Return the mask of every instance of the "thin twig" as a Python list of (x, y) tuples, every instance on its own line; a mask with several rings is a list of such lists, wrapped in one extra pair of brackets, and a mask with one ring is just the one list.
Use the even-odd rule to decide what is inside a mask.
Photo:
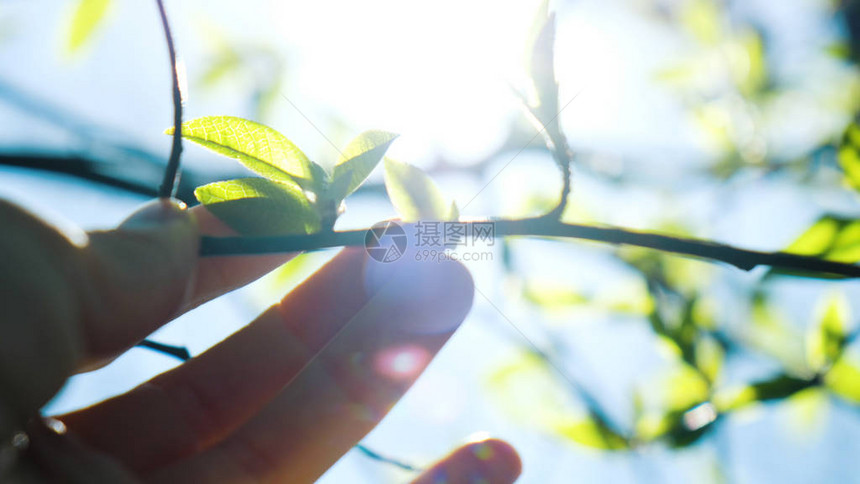
[(363, 444), (358, 444), (354, 447), (366, 456), (374, 460), (397, 467), (404, 470), (412, 472), (420, 472), (424, 469), (385, 455), (383, 455), (376, 451), (367, 447)]
[[(613, 244), (650, 248), (666, 252), (728, 263), (740, 269), (748, 271), (758, 266), (767, 266), (805, 273), (810, 276), (827, 274), (833, 276), (860, 277), (860, 266), (782, 252), (766, 252), (743, 249), (706, 240), (678, 237), (649, 232), (643, 232), (615, 227), (605, 227), (563, 223), (548, 217), (539, 217), (516, 220), (501, 220), (478, 222), (461, 222), (465, 226), (493, 223), (495, 236), (522, 236), (576, 238)], [(213, 256), (293, 252), (343, 246), (362, 246), (368, 229), (360, 229), (348, 231), (324, 232), (305, 235), (247, 237), (203, 237), (200, 252), (201, 256)]]
[(147, 339), (137, 344), (138, 347), (144, 348), (170, 356), (184, 362), (190, 359), (191, 357), (190, 353), (186, 347), (170, 345)]
[(160, 198), (168, 198), (174, 195), (178, 184), (180, 160), (182, 149), (182, 135), (181, 131), (182, 119), (182, 97), (174, 42), (165, 8), (162, 0), (156, 0), (158, 7), (169, 53), (172, 81), (172, 93), (174, 112), (174, 130), (170, 157), (166, 166), (163, 179), (158, 191)]

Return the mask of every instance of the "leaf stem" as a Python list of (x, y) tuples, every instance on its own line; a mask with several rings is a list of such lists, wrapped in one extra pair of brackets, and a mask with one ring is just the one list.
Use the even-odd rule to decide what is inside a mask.
[(182, 138), (181, 134), (182, 114), (182, 94), (180, 86), (176, 52), (174, 42), (165, 8), (162, 0), (156, 0), (167, 44), (171, 69), (172, 83), (172, 99), (174, 111), (174, 131), (170, 155), (158, 193), (160, 198), (168, 198), (174, 196), (178, 185), (180, 160), (182, 151)]
[[(739, 248), (707, 240), (679, 237), (650, 232), (644, 232), (609, 226), (596, 226), (565, 223), (545, 216), (515, 220), (502, 219), (488, 222), (494, 224), (494, 236), (519, 236), (573, 238), (622, 245), (649, 248), (666, 252), (726, 263), (748, 272), (758, 266), (768, 266), (807, 273), (811, 276), (824, 274), (833, 276), (860, 277), (860, 266), (783, 252), (764, 252)], [(364, 244), (367, 228), (347, 231), (323, 232), (305, 235), (250, 237), (202, 237), (200, 255), (205, 256), (216, 256), (304, 251), (343, 246), (360, 246)], [(461, 222), (465, 226), (489, 223), (485, 222)]]

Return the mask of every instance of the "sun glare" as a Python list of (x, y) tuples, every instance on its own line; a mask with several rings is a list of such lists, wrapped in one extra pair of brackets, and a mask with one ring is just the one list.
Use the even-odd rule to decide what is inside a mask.
[(349, 2), (330, 0), (317, 2), (278, 2), (278, 17), (285, 21), (284, 38), (302, 54), (293, 73), (299, 77), (297, 91), (342, 113), (355, 126), (378, 126), (405, 134), (395, 147), (394, 156), (409, 157), (411, 162), (420, 163), (420, 158), (437, 149), (455, 161), (475, 159), (493, 149), (505, 136), (510, 115), (516, 114), (517, 106), (508, 85), (523, 76), (523, 46), (538, 2), (520, 2), (502, 7), (490, 1), (461, 2), (446, 0), (425, 5), (384, 0)]

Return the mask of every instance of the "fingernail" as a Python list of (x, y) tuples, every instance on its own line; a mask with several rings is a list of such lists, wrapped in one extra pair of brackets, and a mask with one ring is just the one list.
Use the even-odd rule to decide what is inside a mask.
[(193, 267), (196, 263), (199, 246), (199, 233), (195, 216), (187, 208), (186, 204), (176, 199), (157, 199), (146, 203), (140, 207), (118, 226), (117, 230), (143, 236), (164, 247), (164, 253), (177, 259), (173, 265), (184, 269), (175, 269), (182, 274), (190, 274), (183, 290), (180, 307), (184, 305), (191, 297), (196, 282)]
[(439, 482), (482, 482), (490, 484), (510, 484), (516, 481), (522, 470), (521, 459), (515, 450), (506, 442), (496, 439), (487, 439), (480, 442), (476, 442), (460, 447), (414, 481), (413, 484), (429, 484)]
[(377, 302), (391, 308), (407, 309), (414, 314), (427, 312), (435, 316), (431, 318), (416, 317), (406, 321), (398, 329), (420, 334), (437, 334), (453, 332), (463, 320), (471, 307), (474, 291), (472, 278), (465, 266), (456, 261), (428, 262), (406, 257), (390, 262), (381, 262), (368, 256), (365, 264), (364, 281), (366, 293)]
[(516, 450), (507, 442), (497, 439), (487, 439), (482, 441), (472, 443), (466, 446), (464, 460), (473, 460), (479, 463), (477, 467), (482, 469), (477, 473), (491, 483), (512, 483), (518, 478), (522, 470), (522, 462)]
[(178, 200), (172, 199), (157, 199), (146, 203), (139, 208), (120, 224), (119, 228), (123, 230), (129, 230), (142, 231), (161, 228), (170, 225), (175, 222), (190, 220), (190, 216), (184, 203)]

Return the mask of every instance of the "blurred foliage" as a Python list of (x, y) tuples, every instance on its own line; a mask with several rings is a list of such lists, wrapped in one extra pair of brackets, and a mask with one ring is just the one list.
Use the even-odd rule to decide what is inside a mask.
[(619, 450), (628, 448), (629, 444), (625, 438), (610, 428), (605, 419), (591, 410), (576, 404), (562, 386), (560, 386), (545, 356), (531, 352), (521, 354), (511, 359), (488, 378), (488, 388), (495, 395), (503, 411), (516, 420), (534, 425), (560, 438), (569, 439), (582, 445), (605, 450)]
[(810, 368), (818, 372), (825, 371), (835, 362), (841, 358), (848, 335), (848, 327), (850, 316), (848, 309), (848, 304), (843, 295), (839, 294), (833, 294), (827, 300), (816, 324), (810, 327), (810, 333), (807, 337), (807, 360)]
[(625, 438), (616, 433), (599, 420), (591, 417), (558, 422), (553, 429), (561, 436), (572, 440), (582, 445), (594, 448), (608, 450), (620, 450), (629, 448), (629, 444)]
[(826, 387), (836, 395), (854, 404), (860, 404), (860, 362), (850, 359), (842, 358), (826, 373), (825, 382)]
[(206, 62), (208, 64), (197, 79), (196, 87), (205, 93), (214, 91), (219, 87), (233, 82), (245, 87), (248, 93), (253, 119), (264, 121), (268, 119), (275, 104), (286, 89), (287, 62), (279, 51), (273, 47), (265, 44), (249, 43), (228, 38), (218, 27), (209, 22), (201, 21), (199, 27), (201, 37), (206, 39), (206, 46), (209, 51)]
[[(825, 215), (820, 218), (788, 246), (784, 251), (801, 255), (813, 256), (840, 262), (853, 263), (860, 261), (860, 220), (836, 215)], [(773, 268), (768, 271), (767, 277), (778, 275), (798, 275), (794, 272), (784, 269)]]
[(66, 51), (70, 53), (76, 53), (84, 46), (89, 43), (94, 34), (103, 22), (112, 4), (112, 0), (78, 0), (70, 19), (69, 18), (68, 35), (65, 46)]
[(855, 190), (860, 190), (860, 127), (855, 123), (851, 123), (844, 133), (838, 154), (838, 161), (845, 174), (846, 180)]
[[(679, 29), (693, 43), (687, 58), (658, 72), (657, 77), (678, 93), (708, 140), (718, 160), (711, 168), (711, 174), (719, 178), (729, 178), (749, 167), (765, 168), (769, 171), (785, 169), (803, 173), (809, 170), (808, 160), (818, 149), (835, 146), (838, 134), (825, 134), (809, 152), (795, 155), (776, 143), (773, 133), (778, 127), (785, 106), (809, 100), (829, 107), (832, 116), (851, 119), (860, 107), (860, 81), (854, 71), (841, 77), (831, 90), (822, 92), (807, 89), (793, 81), (789, 81), (769, 67), (774, 52), (769, 52), (767, 31), (755, 20), (735, 15), (726, 4), (717, 0), (687, 0), (679, 3), (671, 15)], [(844, 48), (845, 44), (830, 46), (836, 50)]]
[[(559, 281), (517, 276), (522, 270), (516, 263), (516, 244), (504, 244), (504, 268), (521, 283), (509, 286), (519, 300), (539, 310), (544, 322), (573, 317), (571, 311), (619, 311), (642, 320), (654, 332), (654, 350), (666, 364), (646, 378), (641, 378), (632, 392), (633, 414), (629, 425), (610, 422), (600, 396), (592, 395), (553, 359), (569, 350), (554, 333), (566, 329), (556, 324), (543, 327), (552, 343), (549, 348), (533, 349), (526, 358), (510, 362), (489, 378), (501, 405), (509, 410), (515, 398), (517, 420), (590, 448), (620, 451), (657, 443), (675, 448), (699, 443), (721, 420), (745, 409), (763, 404), (788, 402), (808, 422), (825, 408), (828, 394), (860, 405), (860, 364), (847, 350), (854, 338), (854, 325), (845, 294), (833, 290), (822, 298), (818, 309), (802, 331), (772, 298), (771, 286), (789, 273), (768, 270), (754, 285), (739, 292), (740, 300), (747, 299), (738, 324), (727, 319), (714, 294), (717, 270), (704, 263), (637, 248), (619, 248), (610, 254), (640, 278), (641, 285), (614, 285), (610, 303), (603, 294), (577, 286), (574, 281)], [(852, 122), (842, 135), (824, 139), (796, 162), (771, 155), (765, 121), (781, 96), (788, 96), (797, 87), (784, 84), (770, 72), (767, 33), (755, 24), (738, 22), (720, 1), (692, 0), (680, 2), (670, 13), (680, 31), (692, 41), (690, 58), (659, 72), (657, 77), (679, 95), (718, 151), (708, 175), (717, 179), (731, 178), (752, 167), (767, 173), (783, 170), (811, 173), (810, 157), (830, 156), (830, 168), (840, 167), (846, 183), (860, 190), (860, 129)], [(783, 250), (852, 264), (860, 260), (860, 221), (851, 216), (823, 215)], [(539, 110), (541, 106), (557, 109), (558, 87), (553, 74), (553, 14), (540, 11), (547, 24), (534, 30), (529, 70), (535, 89), (531, 99), (531, 114), (545, 127), (557, 113)], [(740, 383), (723, 375), (732, 360), (752, 356), (770, 361), (775, 367), (770, 376)], [(505, 212), (530, 213), (551, 206), (551, 197), (545, 192), (520, 196), (517, 206)], [(851, 119), (860, 105), (853, 89), (833, 115)], [(670, 224), (661, 228), (669, 234), (689, 235), (683, 225)], [(559, 387), (571, 392), (566, 398), (557, 394)], [(856, 73), (848, 87), (856, 87)]]
[(788, 252), (825, 258), (829, 260), (852, 263), (860, 260), (860, 221), (834, 216), (825, 216), (820, 219), (784, 250)]
[(658, 78), (676, 89), (689, 106), (694, 117), (722, 159), (714, 169), (725, 177), (746, 164), (758, 164), (763, 162), (767, 149), (760, 119), (775, 86), (770, 80), (767, 67), (764, 35), (752, 25), (735, 26), (728, 22), (722, 5), (715, 0), (694, 0), (681, 3), (678, 14), (679, 27), (696, 45), (689, 59), (658, 72)]
[(576, 309), (595, 309), (612, 313), (634, 315), (640, 315), (649, 314), (653, 309), (653, 300), (643, 284), (622, 284), (600, 291), (591, 291), (586, 293), (575, 287), (566, 286), (563, 283), (532, 278), (526, 280), (520, 290), (524, 300), (546, 312), (553, 313), (559, 313), (563, 316)]

